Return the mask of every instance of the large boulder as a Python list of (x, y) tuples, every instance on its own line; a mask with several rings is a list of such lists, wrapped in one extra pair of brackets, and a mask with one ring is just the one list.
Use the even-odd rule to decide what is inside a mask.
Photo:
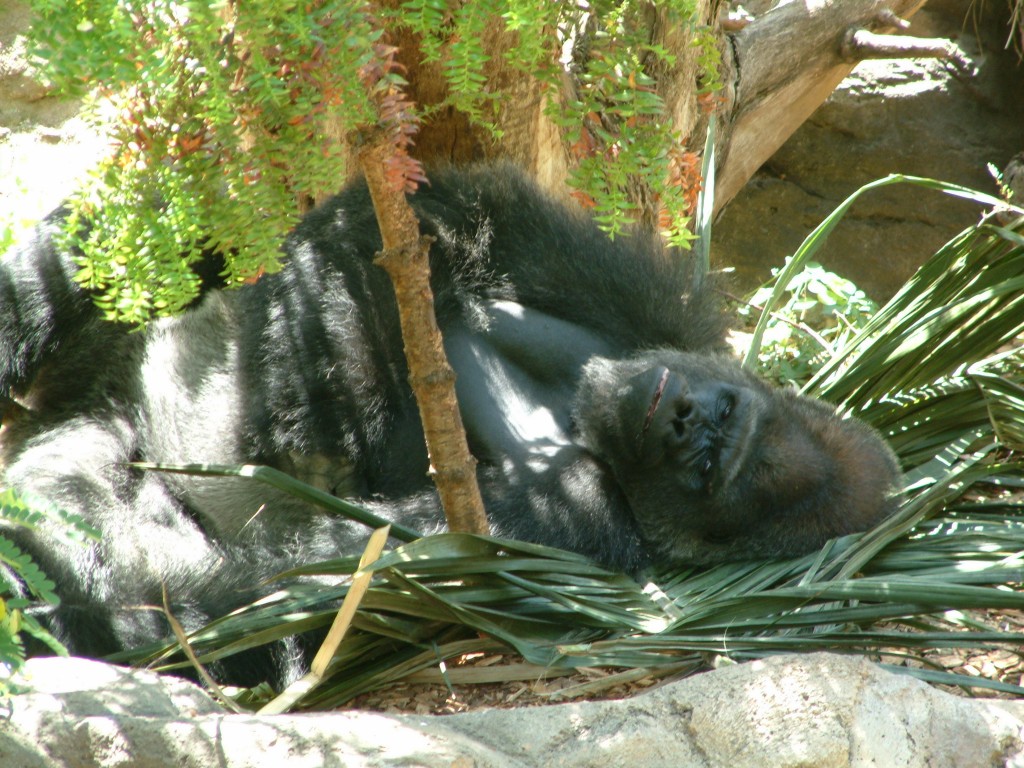
[[(913, 17), (909, 35), (952, 39), (965, 53), (972, 67), (962, 71), (939, 59), (863, 61), (803, 126), (783, 145), (727, 207), (714, 227), (712, 256), (717, 267), (735, 267), (738, 287), (746, 290), (760, 284), (838, 204), (863, 184), (895, 172), (946, 180), (994, 194), (996, 185), (986, 166), (989, 162), (1001, 170), (1015, 153), (1024, 149), (1024, 67), (1012, 47), (1007, 50), (1009, 6), (995, 2), (980, 6), (970, 0), (932, 0)], [(820, 253), (819, 261), (855, 282), (877, 301), (887, 299), (931, 253), (977, 219), (983, 210), (977, 205), (905, 184), (874, 191), (859, 200)]]
[(663, 686), (630, 699), (437, 716), (394, 715), (360, 711), (270, 716), (225, 713), (197, 687), (180, 680), (79, 659), (33, 659), (14, 681), (22, 690), (5, 703), (5, 720), (0, 727), (0, 765), (22, 768), (133, 766), (137, 768), (282, 766), (397, 766), (503, 768), (579, 767), (776, 766), (887, 766), (949, 768), (1024, 766), (1024, 702), (973, 700), (944, 693), (907, 676), (892, 674), (861, 658), (812, 653), (731, 666)]

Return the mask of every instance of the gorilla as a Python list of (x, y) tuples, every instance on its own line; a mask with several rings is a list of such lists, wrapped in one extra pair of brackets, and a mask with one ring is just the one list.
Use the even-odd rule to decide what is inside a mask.
[[(83, 548), (44, 531), (3, 528), (54, 580), (63, 602), (44, 619), (57, 637), (80, 655), (104, 655), (168, 636), (159, 606), (165, 584), (173, 614), (190, 630), (260, 595), (259, 581), (296, 564), (358, 552), (368, 531), (360, 523), (327, 515), (255, 481), (139, 471), (131, 462), (267, 464), (420, 532), (438, 531), (444, 519), (430, 481), (419, 416), (411, 393), (391, 281), (371, 260), (382, 246), (367, 188), (358, 182), (307, 216), (284, 243), (285, 269), (235, 291), (210, 290), (183, 315), (133, 330), (104, 321), (89, 295), (74, 282), (75, 256), (58, 247), (59, 212), (40, 225), (33, 239), (0, 260), (0, 396), (12, 404), (0, 438), (3, 485), (82, 516), (101, 531), (102, 539)], [(891, 512), (900, 475), (895, 458), (875, 431), (824, 404), (765, 384), (724, 353), (726, 322), (711, 290), (692, 284), (686, 260), (664, 249), (656, 237), (637, 232), (611, 240), (585, 215), (554, 201), (509, 165), (433, 171), (430, 184), (410, 197), (424, 233), (434, 238), (430, 258), (437, 313), (493, 534), (572, 550), (635, 575), (649, 567), (792, 555), (813, 551), (830, 538), (867, 529)], [(295, 674), (250, 658), (221, 673), (235, 682)]]

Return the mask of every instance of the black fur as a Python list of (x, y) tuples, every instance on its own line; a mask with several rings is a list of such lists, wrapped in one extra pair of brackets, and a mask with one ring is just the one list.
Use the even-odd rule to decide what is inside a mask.
[[(356, 551), (367, 531), (249, 482), (140, 473), (125, 466), (130, 461), (270, 464), (421, 531), (437, 530), (444, 521), (429, 480), (421, 427), (409, 386), (390, 281), (371, 261), (381, 244), (366, 188), (358, 183), (307, 217), (287, 240), (285, 271), (236, 292), (212, 292), (181, 318), (156, 322), (142, 334), (102, 322), (87, 295), (70, 281), (75, 267), (53, 242), (59, 216), (41, 226), (35, 239), (0, 261), (0, 391), (25, 405), (3, 430), (4, 482), (83, 515), (103, 531), (103, 540), (87, 549), (9, 530), (56, 581), (64, 602), (49, 623), (76, 652), (102, 655), (167, 634), (157, 606), (165, 582), (176, 614), (189, 629), (255, 596), (251, 584), (290, 565)], [(702, 562), (808, 551), (830, 537), (868, 527), (886, 514), (897, 466), (882, 442), (862, 425), (839, 421), (826, 406), (769, 388), (720, 355), (726, 322), (707, 292), (690, 292), (686, 263), (641, 233), (609, 241), (586, 217), (552, 201), (508, 166), (431, 173), (432, 183), (411, 198), (425, 233), (437, 238), (430, 252), (436, 306), (494, 533), (575, 550), (633, 573), (651, 563)], [(282, 666), (281, 658), (244, 659), (224, 674), (248, 683)]]

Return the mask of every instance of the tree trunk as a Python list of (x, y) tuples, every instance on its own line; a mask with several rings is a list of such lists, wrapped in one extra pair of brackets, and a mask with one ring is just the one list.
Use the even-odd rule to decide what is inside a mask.
[(358, 153), (360, 165), (366, 178), (382, 235), (383, 250), (374, 261), (388, 272), (394, 286), (411, 387), (417, 402), (430, 459), (430, 466), (450, 530), (487, 535), (489, 528), (475, 472), (476, 462), (470, 452), (454, 389), (455, 375), (447, 360), (435, 315), (428, 262), (430, 239), (421, 236), (415, 215), (402, 190), (394, 188), (386, 173), (387, 164), (394, 152), (394, 146), (385, 135), (365, 144)]
[[(726, 33), (715, 18), (719, 4), (716, 0), (700, 0), (698, 18), (715, 28), (723, 55), (723, 86), (718, 102), (716, 210), (720, 210), (787, 138), (800, 126), (868, 51), (848, 44), (848, 38), (854, 31), (887, 32), (903, 28), (900, 22), (920, 9), (927, 0), (851, 0), (782, 3), (737, 31)], [(496, 119), (504, 134), (497, 140), (456, 112), (443, 109), (424, 126), (417, 140), (416, 155), (428, 164), (438, 161), (460, 163), (486, 158), (508, 157), (527, 168), (549, 190), (563, 194), (571, 158), (569, 138), (545, 115), (545, 98), (570, 98), (574, 84), (567, 74), (561, 94), (545, 95), (544, 85), (508, 68), (500, 54), (508, 45), (507, 34), (494, 26), (486, 36), (486, 46), (491, 55), (487, 72), (490, 90), (507, 94)], [(678, 134), (684, 137), (690, 150), (700, 151), (708, 122), (698, 100), (699, 63), (688, 30), (658, 14), (650, 14), (649, 35), (652, 43), (663, 45), (676, 56), (675, 66), (647, 74), (654, 76)], [(438, 105), (446, 92), (436, 65), (420, 63), (417, 40), (401, 33), (394, 42), (402, 49), (399, 58), (407, 69), (410, 98), (422, 106)]]
[(723, 130), (718, 142), (720, 154), (716, 178), (716, 211), (730, 201), (758, 169), (820, 105), (860, 60), (844, 45), (848, 33), (860, 29), (877, 32), (898, 29), (898, 20), (912, 16), (927, 0), (844, 0), (840, 3), (810, 2), (792, 3), (776, 8), (729, 37), (732, 64), (731, 87), (723, 117)]

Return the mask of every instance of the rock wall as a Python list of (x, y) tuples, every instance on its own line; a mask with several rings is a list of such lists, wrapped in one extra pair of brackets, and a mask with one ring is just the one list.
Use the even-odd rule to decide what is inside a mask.
[[(715, 222), (712, 255), (715, 266), (736, 268), (735, 286), (744, 290), (760, 284), (825, 216), (863, 184), (895, 172), (946, 180), (994, 194), (997, 188), (985, 165), (989, 162), (1002, 169), (1014, 154), (1024, 148), (1024, 67), (1013, 49), (1007, 49), (1009, 5), (1001, 2), (979, 4), (970, 0), (932, 0), (913, 19), (908, 35), (953, 39), (968, 56), (973, 71), (960, 72), (940, 60), (882, 60), (862, 62), (801, 129), (766, 163)], [(899, 185), (872, 192), (860, 200), (833, 234), (818, 259), (829, 268), (853, 280), (877, 300), (887, 299), (926, 257), (961, 230), (976, 221), (981, 211), (977, 205), (911, 186)]]
[(271, 716), (225, 713), (197, 687), (180, 680), (79, 659), (33, 659), (14, 681), (23, 691), (4, 702), (4, 718), (0, 728), (0, 765), (20, 768), (197, 767), (400, 766), (486, 768), (617, 768), (621, 766), (715, 768), (898, 766), (905, 768), (1024, 767), (1024, 703), (957, 698), (904, 675), (892, 675), (862, 658), (810, 653), (730, 666), (666, 685), (627, 700), (566, 704), (535, 708), (481, 711), (447, 716), (394, 715), (359, 711)]

